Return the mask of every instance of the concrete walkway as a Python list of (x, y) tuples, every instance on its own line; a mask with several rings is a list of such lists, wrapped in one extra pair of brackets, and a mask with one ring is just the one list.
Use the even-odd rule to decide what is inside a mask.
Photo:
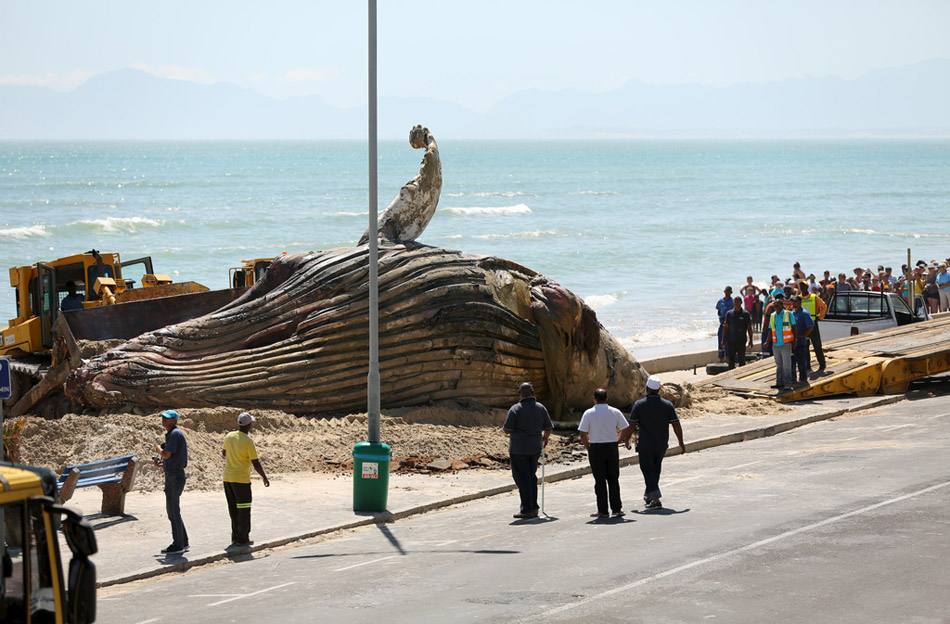
[[(259, 551), (284, 545), (292, 542), (363, 525), (394, 520), (478, 498), (497, 495), (510, 496), (512, 513), (517, 512), (517, 497), (508, 470), (464, 470), (452, 474), (391, 474), (387, 513), (355, 513), (352, 509), (353, 476), (332, 476), (317, 474), (272, 475), (272, 486), (266, 489), (255, 474), (252, 486), (254, 498), (251, 537), (256, 541), (253, 547), (227, 551), (230, 541), (230, 524), (223, 490), (211, 492), (184, 491), (181, 510), (190, 538), (190, 551), (181, 556), (162, 556), (159, 551), (171, 542), (170, 528), (165, 513), (163, 492), (130, 492), (126, 502), (127, 516), (86, 515), (96, 530), (99, 551), (94, 557), (100, 586), (114, 585), (228, 559), (245, 560)], [(688, 452), (771, 435), (813, 422), (902, 400), (904, 395), (888, 397), (850, 398), (798, 404), (795, 410), (770, 416), (721, 415), (682, 421)], [(546, 466), (546, 483), (590, 473), (585, 456), (571, 462)], [(98, 510), (101, 498), (98, 488), (80, 489), (66, 506), (88, 512)], [(548, 512), (559, 509), (556, 489), (547, 488), (545, 506)], [(620, 479), (639, 483), (642, 477), (636, 468), (623, 468)], [(621, 447), (622, 466), (636, 464), (636, 454)], [(569, 515), (569, 510), (559, 510), (561, 516)], [(670, 455), (678, 454), (678, 448), (671, 448)]]

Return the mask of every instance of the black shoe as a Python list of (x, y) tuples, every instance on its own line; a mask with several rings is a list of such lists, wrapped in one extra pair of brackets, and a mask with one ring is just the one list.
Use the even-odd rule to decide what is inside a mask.
[(651, 498), (645, 495), (643, 496), (643, 500), (645, 504), (649, 504), (651, 502)]
[(648, 503), (647, 505), (647, 509), (662, 509), (662, 505), (659, 499), (655, 499)]
[(594, 512), (596, 513), (591, 513), (589, 517), (597, 519), (604, 518), (608, 518), (610, 514), (604, 513)]
[(620, 511), (616, 511), (612, 512), (612, 516), (615, 517), (620, 517), (625, 516), (625, 512), (621, 510)]
[(161, 550), (161, 553), (166, 554), (179, 554), (184, 552), (188, 550), (188, 546), (180, 546), (172, 544), (167, 547)]
[(512, 516), (517, 519), (523, 519), (538, 518), (538, 509), (528, 512), (520, 512)]

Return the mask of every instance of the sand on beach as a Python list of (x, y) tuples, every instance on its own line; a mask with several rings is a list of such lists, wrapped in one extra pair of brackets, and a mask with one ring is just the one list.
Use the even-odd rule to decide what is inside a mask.
[[(392, 446), (392, 471), (428, 472), (431, 461), (442, 459), (450, 461), (452, 470), (507, 469), (508, 439), (501, 430), (506, 411), (447, 402), (428, 406), (383, 410), (381, 426), (383, 441)], [(32, 416), (25, 424), (20, 448), (21, 462), (50, 468), (59, 474), (65, 466), (102, 460), (120, 455), (136, 453), (142, 461), (135, 482), (134, 490), (153, 491), (162, 490), (163, 473), (148, 460), (155, 454), (154, 445), (165, 438), (158, 412), (152, 415), (112, 414), (98, 416), (70, 414), (53, 421)], [(278, 411), (254, 411), (257, 423), (251, 433), (268, 476), (296, 473), (344, 474), (352, 470), (352, 447), (367, 437), (366, 413), (334, 418), (301, 417)], [(189, 465), (187, 469), (190, 489), (209, 490), (219, 488), (223, 462), (221, 451), (224, 434), (234, 429), (240, 408), (218, 407), (205, 409), (180, 409), (180, 427), (185, 431), (189, 446)], [(764, 415), (793, 409), (771, 401), (739, 397), (710, 386), (693, 387), (686, 383), (686, 401), (677, 409), (681, 420), (700, 418), (710, 414)], [(549, 442), (548, 457), (551, 463), (572, 459), (584, 450), (573, 431), (556, 431)]]

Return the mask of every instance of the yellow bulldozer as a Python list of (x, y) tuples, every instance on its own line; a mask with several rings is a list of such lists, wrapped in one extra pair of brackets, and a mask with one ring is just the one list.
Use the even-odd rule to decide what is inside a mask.
[(231, 302), (243, 292), (243, 287), (215, 291), (195, 282), (173, 283), (168, 275), (154, 273), (151, 256), (122, 261), (118, 253), (101, 253), (94, 249), (84, 253), (10, 269), (10, 282), (16, 293), (16, 316), (0, 333), (0, 356), (10, 356), (14, 390), (12, 416), (18, 416), (33, 406), (42, 398), (63, 384), (70, 370), (81, 364), (79, 341), (128, 340), (136, 336), (209, 313)]
[[(238, 267), (231, 267), (229, 270), (229, 282), (233, 288), (238, 289), (249, 287), (261, 279), (274, 258), (255, 258), (257, 259), (241, 260), (242, 265)], [(281, 252), (285, 256), (287, 252)]]

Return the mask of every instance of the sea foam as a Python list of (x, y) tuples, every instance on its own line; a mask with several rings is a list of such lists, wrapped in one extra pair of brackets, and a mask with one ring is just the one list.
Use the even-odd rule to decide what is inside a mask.
[(95, 232), (108, 233), (132, 233), (149, 228), (157, 228), (162, 226), (166, 222), (143, 217), (109, 217), (104, 219), (90, 220), (84, 220), (69, 224), (69, 227), (81, 226), (86, 227)]
[(47, 230), (47, 226), (43, 225), (32, 225), (34, 226), (20, 227), (3, 230), (0, 230), (0, 237), (11, 239), (19, 240), (37, 237), (47, 237), (51, 235)]
[(501, 215), (528, 214), (532, 212), (530, 208), (522, 203), (511, 206), (487, 207), (448, 207), (441, 210), (449, 213), (462, 216), (481, 215), (488, 215), (492, 216)]

